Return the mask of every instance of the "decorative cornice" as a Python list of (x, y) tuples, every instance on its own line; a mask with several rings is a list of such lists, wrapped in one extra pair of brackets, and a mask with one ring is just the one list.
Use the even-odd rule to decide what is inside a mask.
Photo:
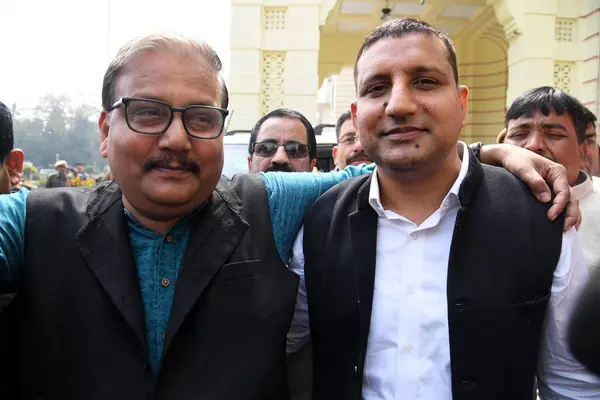
[(511, 19), (511, 20), (504, 24), (503, 27), (506, 38), (507, 41), (510, 42), (515, 39), (522, 34), (521, 30), (514, 19)]

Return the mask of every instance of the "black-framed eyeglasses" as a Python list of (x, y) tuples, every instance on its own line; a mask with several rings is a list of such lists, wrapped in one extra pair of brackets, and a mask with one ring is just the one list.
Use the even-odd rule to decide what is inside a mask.
[(286, 153), (289, 158), (293, 158), (297, 159), (307, 157), (309, 154), (310, 147), (309, 145), (296, 142), (279, 143), (275, 141), (263, 141), (254, 143), (252, 147), (253, 154), (262, 157), (271, 157), (275, 155), (279, 147), (283, 146)]
[(189, 136), (200, 139), (217, 139), (225, 129), (225, 121), (230, 112), (225, 109), (202, 105), (191, 105), (184, 107), (175, 107), (159, 100), (129, 97), (123, 97), (116, 101), (109, 110), (109, 112), (124, 104), (126, 122), (130, 130), (138, 133), (148, 135), (160, 135), (167, 131), (173, 120), (175, 112), (180, 112), (184, 129)]

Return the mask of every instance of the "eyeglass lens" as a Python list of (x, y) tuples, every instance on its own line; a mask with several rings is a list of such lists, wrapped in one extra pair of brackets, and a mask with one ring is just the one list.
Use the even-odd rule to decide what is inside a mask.
[[(127, 118), (131, 128), (142, 133), (153, 134), (163, 133), (167, 128), (172, 118), (172, 110), (165, 104), (141, 100), (133, 100), (129, 102), (127, 109)], [(217, 110), (208, 108), (191, 106), (183, 112), (182, 119), (185, 127), (190, 134), (194, 136), (205, 137), (210, 137), (218, 135), (223, 126), (224, 118), (222, 114)]]
[(254, 149), (255, 154), (262, 157), (271, 157), (277, 153), (279, 146), (283, 146), (289, 158), (302, 158), (308, 156), (308, 146), (304, 144), (298, 143), (289, 143), (281, 144), (274, 142), (260, 142), (255, 144)]

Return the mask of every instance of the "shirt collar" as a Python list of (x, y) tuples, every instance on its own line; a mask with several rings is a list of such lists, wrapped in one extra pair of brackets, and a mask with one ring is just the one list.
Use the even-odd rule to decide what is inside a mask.
[(571, 188), (573, 195), (577, 200), (581, 200), (591, 193), (593, 189), (593, 181), (584, 171), (580, 172), (585, 175), (585, 180), (581, 183), (572, 187)]
[[(175, 226), (169, 230), (166, 234), (171, 234), (178, 235), (183, 233), (189, 229), (190, 227), (192, 217), (196, 215), (206, 206), (207, 202), (203, 202), (197, 209), (191, 213), (187, 215), (177, 222)], [(158, 236), (162, 237), (163, 235), (150, 229), (145, 226), (133, 215), (124, 207), (124, 213), (130, 226), (134, 226), (139, 230), (151, 236)]]
[[(465, 143), (463, 142), (458, 142), (462, 147), (462, 154), (461, 167), (457, 178), (442, 202), (442, 207), (450, 207), (456, 205), (460, 206), (460, 202), (458, 196), (460, 188), (467, 174), (469, 165), (469, 152)], [(385, 210), (381, 202), (377, 171), (377, 167), (375, 167), (371, 181), (369, 192), (369, 204), (381, 218), (385, 216)]]

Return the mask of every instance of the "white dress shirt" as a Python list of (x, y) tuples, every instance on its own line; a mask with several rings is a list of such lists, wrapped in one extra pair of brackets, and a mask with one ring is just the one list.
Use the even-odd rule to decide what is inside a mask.
[[(447, 279), (449, 254), (455, 221), (460, 207), (458, 193), (468, 169), (468, 152), (464, 152), (463, 160), (459, 175), (440, 207), (419, 226), (382, 206), (376, 170), (371, 181), (369, 202), (378, 215), (376, 265), (371, 321), (367, 347), (362, 394), (365, 400), (380, 399), (388, 400), (413, 399), (443, 400), (452, 399), (449, 334), (447, 308)], [(538, 371), (540, 395), (542, 399), (600, 399), (600, 379), (590, 373), (572, 357), (566, 343), (568, 319), (575, 301), (588, 279), (588, 273), (575, 231), (571, 230), (563, 236), (561, 254), (554, 276)], [(310, 338), (304, 274), (303, 229), (295, 240), (290, 268), (301, 277), (295, 316), (288, 337), (288, 351), (293, 352)]]
[(586, 173), (586, 180), (580, 184), (572, 187), (572, 193), (579, 202), (579, 206), (582, 217), (582, 222), (578, 232), (583, 252), (584, 258), (589, 269), (590, 275), (600, 267), (600, 178), (596, 177), (589, 177)]

